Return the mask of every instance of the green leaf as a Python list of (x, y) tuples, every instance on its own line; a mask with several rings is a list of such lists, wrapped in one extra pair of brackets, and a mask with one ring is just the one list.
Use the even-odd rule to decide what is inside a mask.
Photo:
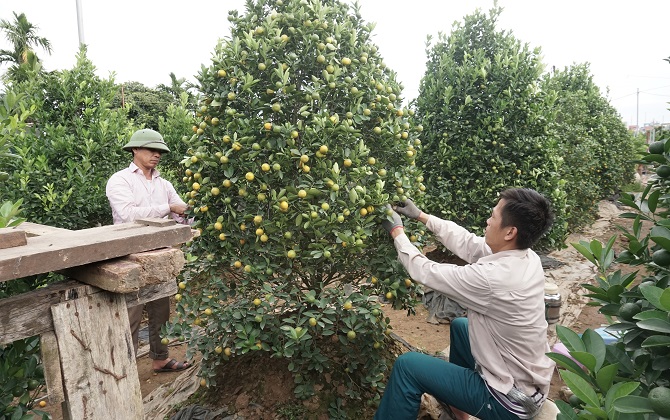
[(666, 311), (670, 311), (670, 288), (666, 288), (662, 293), (659, 299), (659, 304), (660, 308), (658, 309), (662, 309)]
[(586, 405), (584, 408), (585, 410), (590, 412), (594, 414), (598, 418), (607, 419), (607, 413), (599, 406), (594, 406)]
[(583, 352), (586, 351), (586, 347), (581, 339), (578, 334), (568, 328), (561, 325), (556, 325), (556, 333), (560, 340), (566, 347), (570, 353), (575, 351), (579, 351)]
[(586, 367), (591, 372), (596, 372), (596, 365), (597, 361), (595, 356), (587, 352), (572, 352), (571, 350), (570, 354), (573, 358)]
[(660, 335), (656, 335), (649, 337), (642, 342), (641, 346), (642, 348), (657, 347), (665, 347), (670, 346), (670, 336)]
[(603, 246), (601, 242), (597, 240), (592, 240), (589, 245), (591, 252), (598, 260), (600, 263), (602, 255), (603, 251)]
[(578, 420), (579, 418), (572, 407), (564, 401), (558, 399), (555, 403), (560, 412), (556, 419), (559, 420)]
[(650, 232), (650, 238), (655, 242), (664, 248), (670, 250), (670, 231), (668, 228), (661, 226), (654, 226)]
[(659, 319), (663, 319), (663, 320), (667, 319), (668, 314), (664, 311), (656, 310), (647, 310), (649, 311), (645, 311), (641, 312), (634, 316), (634, 319), (639, 320), (654, 319), (652, 318)]
[(612, 386), (615, 377), (618, 371), (619, 365), (615, 363), (604, 367), (599, 370), (596, 375), (596, 382), (600, 388), (603, 394), (606, 394)]
[(660, 197), (661, 191), (662, 190), (655, 190), (649, 195), (648, 200), (648, 207), (650, 212), (653, 213), (656, 211), (657, 206), (659, 197)]
[(590, 380), (589, 376), (585, 373), (581, 367), (571, 358), (559, 353), (550, 352), (550, 353), (545, 354), (550, 358), (555, 361), (558, 365), (580, 376), (585, 380)]
[(653, 410), (649, 401), (648, 398), (644, 397), (631, 395), (627, 395), (617, 399), (613, 402), (613, 409), (622, 413), (652, 413)]
[(630, 394), (638, 388), (640, 384), (637, 382), (620, 382), (615, 384), (607, 391), (605, 399), (605, 408), (608, 413), (612, 411), (612, 405), (615, 400), (619, 398)]
[(656, 319), (652, 318), (652, 319), (645, 320), (637, 322), (636, 325), (640, 328), (647, 330), (665, 333), (670, 334), (670, 322), (664, 320)]
[(661, 297), (664, 291), (660, 288), (649, 284), (642, 284), (639, 288), (640, 291), (647, 300), (653, 305), (657, 308), (662, 310), (666, 310), (663, 304), (661, 304)]
[(597, 266), (597, 262), (592, 253), (590, 249), (583, 245), (579, 243), (571, 243), (572, 246), (579, 252), (589, 261), (595, 265)]
[(576, 374), (568, 371), (563, 371), (559, 374), (566, 384), (574, 394), (588, 406), (596, 407), (600, 407), (600, 401), (596, 392), (593, 388), (591, 384)]

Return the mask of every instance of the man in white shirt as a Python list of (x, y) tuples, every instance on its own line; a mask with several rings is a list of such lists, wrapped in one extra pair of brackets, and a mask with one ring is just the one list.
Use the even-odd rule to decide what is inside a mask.
[[(468, 419), (468, 414), (483, 419), (525, 419), (534, 417), (546, 399), (555, 364), (544, 354), (549, 351), (544, 306), (544, 274), (539, 256), (530, 249), (550, 228), (554, 218), (549, 200), (534, 190), (515, 188), (503, 191), (487, 223), (485, 237), (478, 237), (452, 222), (425, 214), (409, 200), (394, 208), (391, 219), (381, 223), (394, 239), (399, 259), (414, 280), (446, 295), (467, 309), (467, 318), (455, 318), (451, 325), (449, 362), (422, 353), (407, 353), (399, 357), (396, 361), (375, 419), (416, 419), (422, 394), (427, 393), (450, 406), (458, 419)], [(433, 262), (408, 241), (399, 213), (424, 223), (444, 246), (469, 264), (463, 266)]]
[[(162, 154), (170, 151), (160, 134), (154, 130), (143, 129), (135, 132), (123, 149), (132, 153), (133, 160), (129, 167), (113, 174), (107, 182), (106, 193), (111, 206), (114, 224), (131, 222), (139, 218), (154, 217), (162, 218), (170, 215), (181, 221), (187, 208), (186, 203), (181, 199), (170, 182), (162, 178), (156, 169)], [(149, 354), (154, 372), (173, 372), (183, 370), (189, 367), (188, 362), (178, 362), (174, 359), (168, 359), (168, 347), (161, 342), (160, 332), (162, 326), (169, 320), (170, 306), (169, 298), (165, 297), (148, 303), (146, 305), (149, 322), (149, 338), (150, 350)], [(128, 312), (135, 352), (137, 354), (139, 339), (139, 331), (144, 305), (127, 308)]]

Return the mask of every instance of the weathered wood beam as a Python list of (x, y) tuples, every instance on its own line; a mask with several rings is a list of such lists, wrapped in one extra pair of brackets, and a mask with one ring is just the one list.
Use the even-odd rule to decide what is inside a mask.
[(61, 362), (64, 387), (68, 402), (69, 417), (73, 419), (98, 419), (104, 416), (122, 419), (140, 419), (144, 417), (139, 378), (134, 353), (125, 300), (122, 295), (104, 292), (84, 296), (55, 305), (51, 307)]
[(11, 229), (17, 230), (21, 230), (25, 231), (28, 237), (41, 236), (48, 234), (65, 232), (69, 232), (71, 230), (60, 228), (29, 222), (24, 222), (17, 226)]
[(68, 231), (28, 238), (27, 246), (0, 249), (0, 281), (4, 281), (52, 271), (56, 271), (91, 263), (115, 258), (127, 255), (171, 246), (189, 241), (193, 235), (189, 225), (147, 226), (141, 223), (125, 223), (75, 231)]
[(54, 332), (40, 334), (40, 347), (42, 358), (42, 362), (44, 369), (44, 376), (48, 392), (48, 400), (52, 405), (59, 404), (65, 401), (65, 396), (63, 386), (63, 382), (59, 351), (56, 337)]
[(174, 280), (179, 274), (185, 263), (183, 253), (177, 248), (164, 248), (156, 250), (133, 254), (118, 259), (89, 264), (64, 270), (63, 273), (69, 277), (111, 292), (123, 293), (136, 292), (143, 286), (150, 284), (162, 283)]
[(0, 249), (3, 249), (17, 247), (27, 245), (27, 239), (26, 232), (19, 230), (15, 230), (11, 228), (0, 228)]
[[(64, 301), (101, 292), (101, 289), (72, 280), (62, 281), (36, 290), (2, 300), (2, 310), (0, 310), (0, 346), (17, 340), (54, 331), (51, 306)], [(139, 291), (122, 295), (126, 300), (128, 307), (146, 303), (160, 298), (172, 296), (178, 291), (176, 281), (168, 281), (168, 282), (143, 286)]]

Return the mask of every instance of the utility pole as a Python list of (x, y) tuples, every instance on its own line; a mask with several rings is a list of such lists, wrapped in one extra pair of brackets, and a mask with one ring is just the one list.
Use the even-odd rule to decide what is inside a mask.
[(82, 11), (81, 0), (76, 0), (77, 23), (78, 29), (78, 33), (79, 43), (80, 47), (85, 44), (84, 36), (83, 21), (83, 16)]
[(637, 92), (636, 111), (636, 125), (638, 133), (639, 133), (640, 128), (639, 125), (639, 88), (637, 88)]

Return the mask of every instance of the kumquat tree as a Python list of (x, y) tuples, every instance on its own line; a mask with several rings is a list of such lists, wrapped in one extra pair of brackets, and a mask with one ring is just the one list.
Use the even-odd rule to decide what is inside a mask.
[[(177, 294), (179, 320), (170, 327), (170, 334), (187, 338), (191, 352), (202, 352), (202, 383), (214, 385), (217, 366), (249, 352), (265, 352), (273, 357), (289, 359), (298, 397), (309, 397), (328, 371), (347, 387), (347, 397), (376, 401), (387, 366), (382, 356), (389, 325), (382, 312), (378, 296), (391, 301), (396, 308), (412, 308), (418, 289), (397, 261), (395, 248), (380, 222), (387, 217), (386, 203), (410, 197), (419, 201), (425, 187), (415, 161), (421, 143), (418, 137), (422, 128), (414, 123), (412, 111), (402, 107), (402, 88), (370, 39), (374, 25), (363, 22), (358, 10), (338, 1), (264, 0), (247, 2), (245, 15), (230, 12), (231, 35), (218, 43), (210, 65), (204, 66), (198, 76), (201, 98), (198, 125), (194, 126), (187, 157), (183, 160), (187, 199), (200, 235), (188, 247), (191, 263)], [(418, 243), (425, 232), (410, 224), (408, 231)]]

